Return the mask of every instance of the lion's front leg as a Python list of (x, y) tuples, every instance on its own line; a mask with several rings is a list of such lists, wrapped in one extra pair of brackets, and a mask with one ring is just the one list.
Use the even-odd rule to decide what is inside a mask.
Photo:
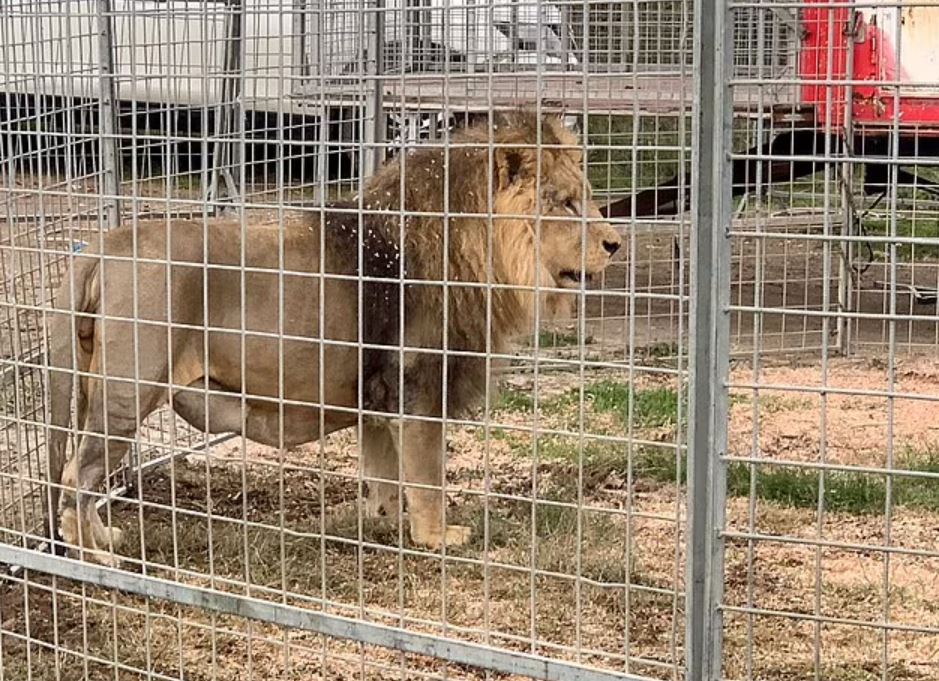
[[(412, 542), (437, 550), (444, 544), (455, 546), (465, 544), (470, 536), (470, 528), (457, 525), (445, 525), (444, 511), (445, 499), (443, 491), (445, 480), (445, 446), (441, 423), (405, 420), (402, 428), (403, 436), (400, 441), (399, 454), (402, 458), (406, 497), (408, 502), (409, 522)], [(397, 423), (392, 423), (392, 432), (397, 440), (399, 431)]]
[(399, 498), (398, 451), (391, 431), (386, 423), (368, 423), (363, 424), (361, 449), (363, 472), (367, 479), (368, 492), (366, 502), (366, 517), (375, 518), (384, 515), (391, 518), (397, 518)]

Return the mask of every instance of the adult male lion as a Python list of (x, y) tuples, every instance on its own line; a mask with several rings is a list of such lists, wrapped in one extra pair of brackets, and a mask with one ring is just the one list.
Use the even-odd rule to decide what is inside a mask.
[[(142, 420), (169, 399), (176, 414), (209, 433), (234, 432), (269, 446), (293, 447), (357, 423), (360, 410), (365, 409), (362, 445), (364, 474), (371, 479), (366, 504), (369, 515), (396, 511), (400, 451), (412, 541), (430, 547), (465, 542), (469, 528), (445, 525), (443, 512), (444, 450), (441, 415), (457, 415), (478, 404), (490, 376), (484, 353), (505, 353), (512, 338), (530, 332), (537, 299), (534, 287), (577, 288), (582, 277), (602, 272), (622, 242), (592, 202), (575, 136), (555, 117), (538, 118), (518, 112), (494, 128), (491, 175), (488, 127), (474, 125), (455, 136), (447, 159), (442, 149), (422, 149), (387, 163), (362, 191), (366, 215), (358, 215), (353, 204), (328, 208), (323, 230), (317, 217), (296, 225), (262, 224), (247, 226), (242, 269), (242, 235), (238, 224), (221, 221), (155, 221), (107, 232), (98, 246), (78, 255), (58, 294), (50, 329), (50, 509), (58, 509), (58, 483), (63, 489), (60, 526), (64, 541), (96, 560), (110, 564), (121, 532), (104, 526), (88, 492), (101, 482), (107, 464), (118, 465)], [(74, 368), (80, 372), (76, 419), (85, 435), (63, 471)]]

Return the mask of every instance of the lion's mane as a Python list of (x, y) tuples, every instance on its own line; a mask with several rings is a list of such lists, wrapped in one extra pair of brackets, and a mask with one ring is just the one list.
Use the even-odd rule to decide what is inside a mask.
[[(365, 391), (370, 408), (395, 413), (398, 409), (399, 361), (404, 358), (406, 394), (405, 413), (441, 414), (444, 404), (419, 404), (422, 395), (440, 394), (444, 379), (441, 349), (446, 348), (446, 411), (450, 416), (464, 412), (481, 402), (490, 374), (503, 362), (491, 359), (487, 367), (485, 353), (508, 353), (514, 338), (534, 331), (535, 287), (551, 285), (536, 269), (535, 238), (531, 219), (491, 217), (500, 214), (531, 214), (536, 204), (537, 174), (550, 177), (557, 153), (577, 153), (570, 150), (551, 149), (551, 145), (574, 145), (577, 140), (556, 117), (542, 118), (541, 133), (536, 115), (518, 111), (492, 126), (474, 126), (453, 134), (449, 151), (428, 147), (406, 152), (383, 167), (366, 185), (361, 198), (346, 207), (364, 207), (363, 238), (365, 340), (369, 345), (399, 346), (385, 351), (373, 349), (366, 352)], [(351, 213), (326, 219), (327, 232), (341, 228), (348, 237), (358, 236), (357, 221)], [(404, 275), (404, 348), (424, 348), (426, 352), (401, 352), (400, 274)], [(539, 161), (535, 145), (543, 145)], [(354, 249), (350, 239), (342, 248)]]

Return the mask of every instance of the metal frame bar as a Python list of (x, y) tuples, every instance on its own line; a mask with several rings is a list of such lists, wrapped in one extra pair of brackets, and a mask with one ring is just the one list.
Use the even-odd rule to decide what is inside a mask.
[(173, 582), (142, 574), (130, 573), (39, 551), (0, 543), (0, 561), (47, 574), (179, 604), (207, 609), (217, 613), (234, 615), (290, 628), (312, 632), (486, 669), (507, 674), (516, 674), (545, 681), (646, 681), (643, 677), (600, 670), (538, 656), (426, 634), (415, 633), (402, 628), (369, 623), (360, 620), (308, 610), (280, 603), (255, 600), (210, 589)]
[(698, 182), (692, 184), (692, 248), (690, 344), (690, 395), (688, 437), (688, 526), (686, 620), (686, 681), (707, 681), (721, 679), (722, 651), (722, 620), (720, 608), (723, 584), (723, 530), (726, 489), (724, 457), (727, 453), (729, 341), (731, 190), (732, 109), (730, 105), (729, 78), (732, 73), (733, 33), (727, 3), (722, 0), (695, 3), (694, 57), (696, 61), (692, 164)]
[(383, 90), (381, 77), (384, 71), (384, 0), (371, 0), (367, 9), (367, 17), (363, 17), (362, 24), (368, 34), (368, 47), (362, 53), (367, 56), (363, 75), (365, 79), (364, 110), (362, 137), (364, 147), (362, 157), (362, 180), (367, 181), (378, 169), (382, 161), (381, 144), (385, 143), (385, 114), (383, 104)]
[(96, 0), (98, 31), (99, 80), (100, 153), (103, 173), (103, 188), (106, 195), (103, 199), (105, 219), (109, 228), (117, 227), (121, 220), (120, 195), (121, 173), (121, 162), (119, 148), (117, 143), (118, 121), (117, 109), (118, 105), (115, 77), (113, 9), (111, 0)]
[[(855, 176), (854, 149), (854, 136), (853, 97), (855, 28), (858, 15), (856, 9), (852, 8), (848, 10), (849, 26), (845, 27), (847, 38), (846, 76), (847, 82), (844, 87), (845, 113), (842, 127), (845, 149), (848, 160), (840, 164), (840, 172), (842, 212), (841, 234), (846, 237), (854, 236), (856, 213), (852, 194)], [(841, 255), (838, 262), (838, 309), (847, 312), (851, 311), (853, 282), (851, 268), (854, 262), (853, 245), (849, 240), (841, 243)], [(842, 354), (846, 354), (850, 351), (851, 341), (851, 324), (847, 321), (839, 318), (836, 323), (836, 345)]]
[[(242, 159), (241, 145), (244, 135), (244, 111), (242, 106), (245, 27), (246, 13), (245, 0), (227, 0), (226, 5), (226, 36), (221, 93), (223, 102), (217, 107), (215, 124), (217, 140), (214, 146), (213, 165), (209, 185), (205, 194), (205, 200), (213, 214), (217, 209), (210, 204), (221, 201), (236, 202), (244, 197), (244, 186), (232, 171), (232, 167), (238, 165)], [(224, 196), (219, 186), (220, 182), (224, 184), (225, 190)]]

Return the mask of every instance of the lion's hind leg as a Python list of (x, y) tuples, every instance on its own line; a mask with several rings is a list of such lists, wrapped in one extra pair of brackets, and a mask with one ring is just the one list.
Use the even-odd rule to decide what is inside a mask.
[[(60, 533), (65, 544), (85, 558), (107, 565), (116, 565), (120, 562), (115, 553), (124, 536), (119, 528), (106, 526), (99, 515), (92, 491), (101, 484), (107, 474), (117, 469), (134, 439), (139, 423), (163, 401), (165, 390), (153, 384), (165, 379), (156, 372), (145, 381), (136, 382), (132, 379), (89, 377), (83, 381), (80, 400), (84, 413), (84, 422), (77, 423), (82, 432), (76, 453), (68, 462), (63, 470), (62, 481)], [(89, 370), (94, 374), (100, 370), (96, 356)]]
[(242, 404), (239, 396), (228, 391), (225, 387), (210, 378), (208, 380), (203, 376), (174, 393), (172, 404), (173, 411), (195, 428), (209, 434), (233, 433), (240, 434), (242, 425)]
[[(128, 450), (130, 441), (136, 432), (138, 419), (135, 411), (121, 408), (129, 405), (119, 396), (109, 396), (109, 402), (117, 402), (105, 415), (100, 395), (92, 395), (78, 451), (70, 460), (64, 470), (61, 520), (60, 525), (62, 537), (66, 544), (78, 549), (83, 556), (106, 565), (116, 565), (120, 562), (114, 554), (124, 536), (119, 529), (105, 526), (97, 510), (94, 495), (88, 494), (101, 483), (106, 473), (116, 468)], [(107, 420), (107, 438), (103, 435), (105, 419)]]
[(253, 441), (270, 447), (291, 449), (311, 441), (318, 436), (318, 410), (312, 407), (285, 404), (281, 410), (276, 401), (248, 396), (243, 402), (240, 394), (227, 388), (211, 378), (201, 377), (174, 394), (172, 405), (175, 413), (197, 429), (210, 434), (232, 433), (242, 435)]

